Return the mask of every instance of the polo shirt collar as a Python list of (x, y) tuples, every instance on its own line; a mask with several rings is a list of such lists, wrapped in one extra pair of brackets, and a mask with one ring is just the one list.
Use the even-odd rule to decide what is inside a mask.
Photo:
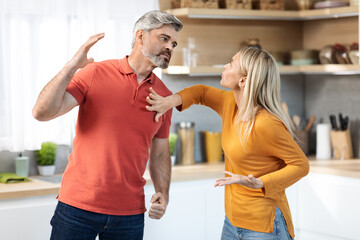
[[(128, 75), (135, 74), (132, 70), (128, 62), (128, 55), (126, 55), (123, 59), (119, 59), (119, 69), (121, 73)], [(154, 73), (152, 71), (145, 81), (149, 81), (149, 83), (154, 84), (156, 80), (156, 77)]]

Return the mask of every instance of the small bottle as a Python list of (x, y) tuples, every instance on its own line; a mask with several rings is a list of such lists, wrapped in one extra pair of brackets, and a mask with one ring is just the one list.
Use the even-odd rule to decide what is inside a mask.
[(15, 171), (17, 175), (24, 177), (28, 177), (29, 171), (29, 158), (25, 156), (22, 156), (22, 155), (21, 151), (17, 157), (15, 157)]

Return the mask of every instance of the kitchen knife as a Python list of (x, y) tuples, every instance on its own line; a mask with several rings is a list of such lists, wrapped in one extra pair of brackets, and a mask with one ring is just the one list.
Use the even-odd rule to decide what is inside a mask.
[(349, 118), (347, 115), (344, 119), (344, 130), (343, 128), (344, 131), (348, 129), (349, 122)]
[(331, 114), (330, 117), (330, 121), (332, 128), (332, 130), (337, 131), (338, 129), (336, 120), (336, 116), (333, 114)]
[(340, 114), (339, 112), (339, 118), (340, 130), (344, 130), (344, 119), (341, 112)]

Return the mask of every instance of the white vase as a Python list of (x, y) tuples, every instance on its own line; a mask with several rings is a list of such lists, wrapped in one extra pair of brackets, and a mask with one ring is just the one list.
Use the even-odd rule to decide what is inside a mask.
[(38, 170), (40, 175), (45, 176), (50, 176), (54, 175), (55, 171), (55, 165), (48, 165), (46, 166), (38, 166)]

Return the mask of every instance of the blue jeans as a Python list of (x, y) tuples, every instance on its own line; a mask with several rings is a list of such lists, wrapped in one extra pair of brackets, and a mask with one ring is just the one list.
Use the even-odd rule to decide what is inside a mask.
[(144, 224), (144, 214), (133, 215), (125, 216), (109, 215), (91, 212), (79, 209), (66, 204), (59, 201), (55, 210), (54, 216), (51, 218), (52, 231), (50, 240), (94, 240), (98, 234), (100, 240), (143, 240)]
[(287, 228), (285, 220), (281, 212), (278, 207), (276, 207), (274, 229), (272, 233), (266, 233), (253, 231), (246, 229), (233, 226), (230, 222), (226, 216), (225, 219), (223, 228), (222, 233), (221, 240), (261, 240), (290, 240), (292, 239), (289, 234)]

